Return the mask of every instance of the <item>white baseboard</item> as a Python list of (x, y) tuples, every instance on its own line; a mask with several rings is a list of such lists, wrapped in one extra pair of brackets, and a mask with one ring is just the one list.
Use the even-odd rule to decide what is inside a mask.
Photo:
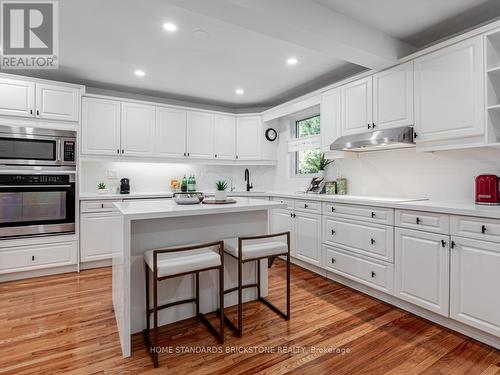
[(80, 270), (84, 270), (98, 268), (108, 267), (112, 266), (112, 259), (104, 259), (102, 260), (93, 261), (87, 262), (81, 262), (80, 265)]
[(0, 282), (12, 281), (16, 280), (27, 279), (37, 277), (52, 275), (64, 273), (78, 272), (77, 265), (71, 265), (67, 266), (57, 267), (35, 270), (25, 271), (12, 273), (8, 274), (0, 275)]

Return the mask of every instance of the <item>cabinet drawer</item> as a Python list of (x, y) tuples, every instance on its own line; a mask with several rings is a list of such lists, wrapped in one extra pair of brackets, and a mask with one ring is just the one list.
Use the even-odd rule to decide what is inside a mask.
[(121, 202), (121, 200), (102, 200), (100, 201), (82, 201), (81, 204), (81, 213), (98, 212), (109, 212), (113, 210), (113, 203), (116, 202)]
[(63, 242), (43, 245), (36, 245), (22, 246), (15, 248), (10, 248), (0, 251), (0, 273), (5, 273), (22, 271), (23, 269), (42, 268), (76, 264), (77, 256), (77, 249), (76, 242)]
[(273, 197), (272, 200), (275, 201), (283, 203), (286, 203), (287, 207), (285, 208), (288, 209), (293, 210), (295, 206), (295, 203), (293, 199), (287, 198), (277, 197)]
[(496, 242), (500, 242), (500, 220), (470, 217), (456, 216), (451, 216), (450, 226), (451, 234), (457, 236), (468, 237), (476, 239), (479, 239)]
[(393, 225), (394, 223), (394, 210), (389, 208), (385, 208), (369, 206), (354, 205), (350, 205), (334, 203), (323, 203), (323, 214), (331, 216), (335, 216), (349, 218), (357, 220), (361, 220), (380, 224)]
[(393, 265), (369, 260), (354, 254), (349, 254), (342, 250), (326, 246), (324, 247), (325, 263), (327, 270), (364, 284), (384, 291), (391, 294), (393, 290)]
[(321, 213), (321, 202), (316, 201), (304, 200), (296, 200), (295, 203), (295, 210), (303, 212), (317, 213)]
[(449, 216), (445, 214), (426, 212), (407, 210), (396, 210), (396, 226), (405, 228), (428, 231), (443, 234), (449, 234)]
[(394, 255), (394, 248), (393, 244), (394, 234), (394, 228), (389, 226), (374, 224), (367, 224), (341, 219), (324, 217), (323, 222), (323, 242), (327, 242), (332, 244), (336, 244), (348, 247), (353, 251), (368, 256), (393, 263)]

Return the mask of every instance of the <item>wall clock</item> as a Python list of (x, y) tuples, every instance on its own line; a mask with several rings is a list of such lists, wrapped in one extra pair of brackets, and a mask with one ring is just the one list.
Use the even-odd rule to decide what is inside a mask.
[(277, 132), (276, 130), (272, 128), (268, 128), (265, 133), (265, 136), (267, 140), (272, 142), (276, 140), (277, 138)]

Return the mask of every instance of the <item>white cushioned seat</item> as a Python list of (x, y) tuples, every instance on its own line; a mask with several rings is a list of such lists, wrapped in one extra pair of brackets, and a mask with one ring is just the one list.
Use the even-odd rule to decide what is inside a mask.
[[(242, 260), (257, 258), (287, 253), (288, 249), (287, 243), (275, 240), (270, 241), (266, 242), (252, 242), (251, 240), (247, 240), (242, 243)], [(238, 238), (231, 238), (229, 239), (224, 239), (224, 251), (238, 258)]]
[[(158, 267), (158, 277), (163, 277), (190, 272), (220, 266), (221, 262), (220, 256), (218, 253), (218, 247), (213, 247), (209, 248), (205, 248), (192, 250), (158, 254), (157, 269)], [(154, 250), (149, 250), (144, 253), (144, 259), (151, 270), (153, 270), (153, 254)], [(193, 245), (184, 245), (187, 246), (195, 246)], [(179, 248), (183, 246), (175, 246)]]

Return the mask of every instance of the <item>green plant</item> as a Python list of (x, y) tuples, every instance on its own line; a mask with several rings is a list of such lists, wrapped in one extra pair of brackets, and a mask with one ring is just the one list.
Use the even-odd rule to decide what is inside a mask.
[(97, 184), (97, 188), (100, 190), (106, 189), (106, 184), (102, 182), (100, 182)]
[(316, 164), (318, 171), (324, 171), (326, 167), (330, 164), (334, 162), (334, 160), (329, 160), (325, 158), (325, 155), (326, 154), (322, 153), (321, 154), (318, 159), (317, 158)]
[(216, 182), (216, 188), (218, 191), (222, 191), (226, 190), (227, 186), (227, 182), (224, 180), (220, 180)]

